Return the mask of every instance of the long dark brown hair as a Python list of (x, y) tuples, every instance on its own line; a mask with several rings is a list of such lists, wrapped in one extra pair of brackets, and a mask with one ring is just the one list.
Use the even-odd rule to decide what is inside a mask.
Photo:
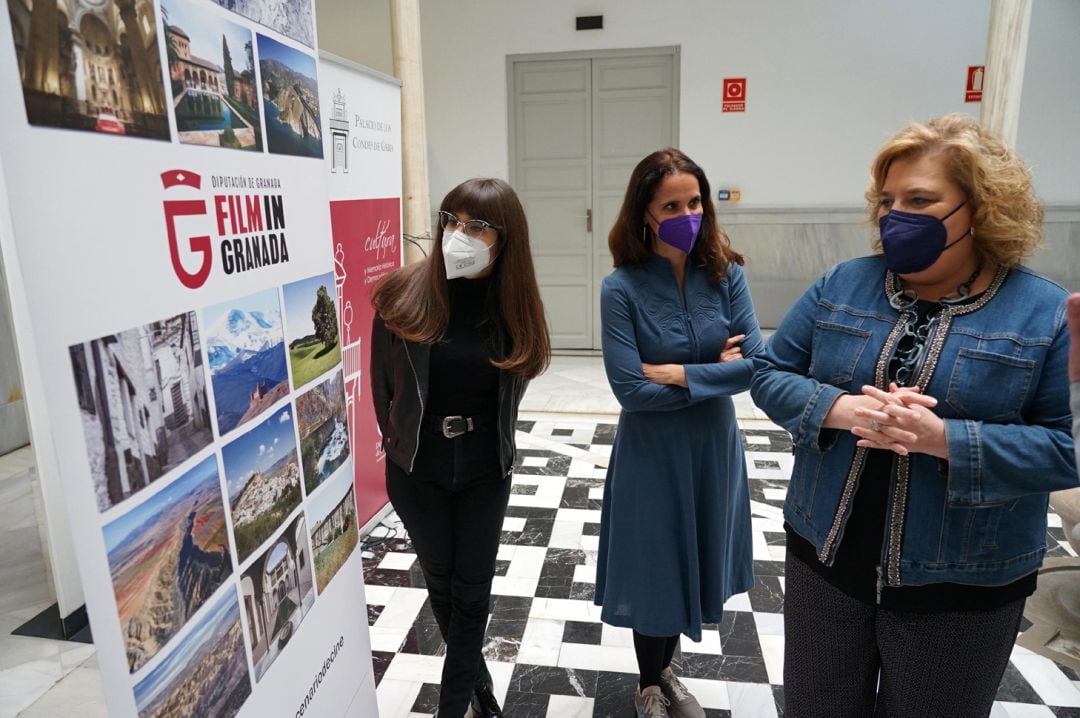
[[(514, 190), (504, 181), (492, 178), (469, 179), (451, 190), (442, 201), (440, 211), (463, 213), (490, 223), (497, 230), (498, 238), (493, 250), (495, 254), (491, 285), (486, 303), (488, 314), (504, 346), (491, 363), (500, 369), (528, 379), (535, 378), (547, 368), (550, 358), (550, 340), (543, 306), (535, 276), (525, 212)], [(386, 277), (374, 288), (372, 302), (392, 332), (409, 341), (432, 345), (443, 337), (449, 320), (449, 290), (442, 249), (442, 228), (437, 222), (432, 250), (427, 260), (402, 267)]]
[(682, 172), (694, 175), (699, 183), (703, 215), (699, 236), (690, 254), (690, 260), (708, 270), (714, 283), (724, 279), (729, 263), (744, 264), (743, 256), (731, 248), (730, 239), (724, 230), (718, 226), (709, 183), (702, 169), (681, 151), (674, 148), (665, 148), (649, 155), (639, 162), (632, 172), (622, 206), (608, 237), (608, 243), (616, 268), (623, 265), (642, 266), (653, 253), (651, 242), (645, 239), (651, 232), (646, 227), (645, 217), (647, 208), (665, 177)]

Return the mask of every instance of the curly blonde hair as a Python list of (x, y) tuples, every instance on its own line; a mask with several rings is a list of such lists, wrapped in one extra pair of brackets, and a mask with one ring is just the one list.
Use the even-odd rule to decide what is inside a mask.
[[(893, 161), (940, 153), (946, 157), (951, 178), (967, 196), (973, 217), (973, 236), (978, 250), (986, 260), (1008, 267), (1016, 267), (1042, 244), (1044, 207), (1034, 192), (1029, 168), (998, 135), (969, 116), (955, 113), (933, 119), (926, 123), (911, 122), (882, 146), (870, 168), (870, 184), (865, 194), (871, 221), (876, 229), (882, 186)], [(880, 237), (874, 237), (874, 249), (881, 249)]]

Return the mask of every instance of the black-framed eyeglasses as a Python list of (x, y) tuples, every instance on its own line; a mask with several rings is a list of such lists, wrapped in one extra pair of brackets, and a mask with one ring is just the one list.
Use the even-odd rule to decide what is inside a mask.
[(472, 219), (462, 222), (452, 213), (445, 211), (439, 211), (439, 222), (443, 230), (452, 232), (456, 230), (460, 227), (465, 234), (470, 237), (480, 237), (487, 228), (491, 228), (498, 231), (499, 227), (483, 220), (476, 219)]

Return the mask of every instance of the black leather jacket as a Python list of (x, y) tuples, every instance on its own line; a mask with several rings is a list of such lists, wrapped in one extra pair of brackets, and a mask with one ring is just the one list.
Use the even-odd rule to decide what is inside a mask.
[[(373, 402), (384, 450), (392, 461), (407, 472), (412, 472), (419, 444), (419, 434), (428, 394), (430, 346), (405, 340), (389, 330), (376, 312), (372, 329), (370, 373)], [(515, 456), (515, 429), (520, 401), (528, 384), (528, 380), (500, 370), (497, 413), (498, 455), (503, 474), (510, 472)]]

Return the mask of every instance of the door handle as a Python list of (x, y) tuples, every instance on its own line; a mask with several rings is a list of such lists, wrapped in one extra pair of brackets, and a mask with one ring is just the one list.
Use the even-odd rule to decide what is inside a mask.
[(593, 210), (590, 208), (586, 210), (586, 231), (590, 234), (593, 230)]

